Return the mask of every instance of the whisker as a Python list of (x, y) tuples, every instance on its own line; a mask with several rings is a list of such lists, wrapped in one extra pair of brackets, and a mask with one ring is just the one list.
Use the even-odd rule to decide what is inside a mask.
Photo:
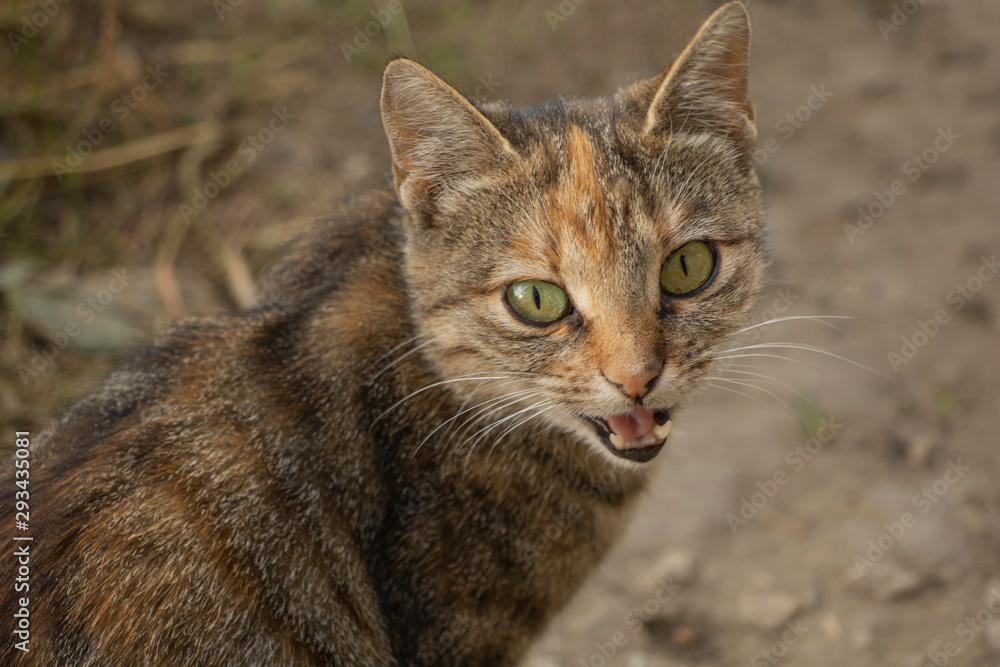
[[(525, 418), (508, 427), (496, 438), (499, 440), (509, 433), (515, 430), (532, 419), (543, 413), (555, 408), (559, 407), (554, 401), (550, 401), (550, 406), (534, 414), (529, 415)], [(542, 403), (535, 407), (540, 407), (547, 404)]]
[[(803, 365), (820, 373), (829, 378), (833, 377), (822, 369), (795, 358), (787, 356), (762, 353), (754, 353), (752, 354), (741, 354), (713, 357), (714, 360), (723, 361), (730, 359), (761, 357), (772, 358), (797, 363)], [(724, 364), (722, 367), (725, 368)]]
[(473, 438), (480, 436), (470, 445), (465, 464), (467, 466), (476, 445), (484, 439), (490, 430), (507, 421), (513, 419), (525, 412), (537, 409), (543, 406), (550, 405), (553, 401), (541, 401), (510, 415), (499, 419), (493, 422), (479, 431), (465, 439), (457, 449), (464, 447), (466, 443)]
[(717, 389), (733, 393), (761, 404), (769, 408), (772, 406), (760, 398), (739, 390), (716, 384), (712, 382), (706, 382), (705, 384), (713, 389)]
[(867, 371), (885, 380), (895, 386), (896, 384), (892, 379), (864, 365), (842, 356), (825, 350), (806, 345), (781, 342), (782, 343), (775, 343), (759, 344), (735, 348), (726, 351), (738, 351), (773, 348), (795, 349), (813, 352), (834, 358)]
[(747, 369), (751, 369), (759, 371), (765, 371), (770, 370), (766, 367), (761, 365), (742, 363), (730, 363), (720, 367), (724, 369), (737, 368)]
[(465, 414), (490, 403), (500, 402), (513, 396), (535, 392), (535, 389), (527, 389), (509, 393), (501, 396), (493, 398), (461, 411), (433, 429), (421, 442), (414, 450), (410, 456), (414, 456), (425, 443), (438, 431), (442, 428), (453, 422)]
[(848, 334), (842, 329), (824, 320), (835, 319), (859, 320), (859, 318), (848, 316), (832, 316), (819, 315), (815, 316), (788, 316), (775, 318), (737, 330), (726, 336), (734, 336), (755, 329), (773, 324), (798, 320), (810, 320), (831, 327), (847, 336)]
[(422, 393), (430, 390), (436, 387), (452, 383), (460, 382), (477, 381), (485, 382), (486, 381), (507, 380), (512, 378), (508, 376), (491, 376), (473, 377), (464, 376), (456, 378), (452, 378), (445, 380), (439, 381), (415, 391), (393, 404), (379, 415), (372, 423), (373, 426), (390, 412), (405, 402)]
[(378, 364), (382, 361), (388, 357), (393, 353), (406, 345), (413, 342), (422, 337), (423, 334), (418, 334), (400, 343), (393, 347), (380, 357), (373, 362), (373, 366)]
[[(477, 392), (486, 387), (485, 386), (476, 387), (471, 390), (459, 406), (458, 411), (464, 410), (474, 398)], [(500, 382), (493, 387), (495, 389), (499, 387), (506, 386), (522, 380), (522, 378), (513, 378), (506, 381)], [(493, 384), (492, 382), (488, 384)]]
[(379, 377), (391, 368), (419, 350), (434, 342), (434, 339), (430, 339), (416, 346), (387, 365), (374, 375), (367, 380), (366, 384), (371, 384)]
[[(534, 404), (507, 416), (499, 418), (475, 433), (464, 441), (461, 446), (476, 436), (481, 436), (473, 443), (473, 447), (484, 437), (480, 435), (489, 431), (503, 423), (515, 418), (525, 412), (535, 409), (539, 406), (539, 402)], [(543, 402), (543, 404), (548, 405), (551, 401)]]
[(489, 458), (494, 450), (507, 434), (512, 432), (548, 411), (558, 408), (558, 405), (554, 404), (546, 407), (533, 414), (530, 414), (513, 425), (509, 427), (502, 433), (496, 437), (484, 461), (484, 465), (488, 464)]
[(533, 391), (532, 393), (509, 400), (480, 411), (480, 414), (466, 423), (454, 434), (454, 440), (465, 438), (462, 443), (459, 447), (463, 446), (473, 436), (465, 437), (470, 431), (485, 420), (520, 402), (540, 396), (544, 392), (538, 391)]
[(761, 378), (778, 385), (794, 393), (800, 398), (811, 406), (815, 406), (815, 403), (799, 390), (788, 384), (771, 376), (762, 373), (736, 369), (732, 368), (726, 368), (729, 372)]
[(728, 378), (713, 377), (707, 378), (716, 381), (727, 382), (738, 385), (743, 386), (761, 391), (769, 395), (779, 402), (788, 412), (798, 419), (798, 414), (784, 401), (775, 393), (748, 380), (739, 380)]

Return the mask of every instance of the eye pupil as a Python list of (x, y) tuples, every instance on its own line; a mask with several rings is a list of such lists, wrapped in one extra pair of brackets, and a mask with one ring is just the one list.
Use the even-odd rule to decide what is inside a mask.
[(571, 307), (568, 297), (564, 290), (556, 285), (547, 282), (534, 280), (523, 280), (509, 285), (506, 291), (506, 300), (509, 307), (520, 317), (533, 323), (542, 324), (549, 324), (563, 318), (569, 314)]
[(714, 249), (706, 241), (692, 241), (669, 255), (661, 269), (660, 281), (662, 289), (669, 295), (676, 296), (684, 296), (694, 292), (709, 282), (714, 274), (716, 259)]

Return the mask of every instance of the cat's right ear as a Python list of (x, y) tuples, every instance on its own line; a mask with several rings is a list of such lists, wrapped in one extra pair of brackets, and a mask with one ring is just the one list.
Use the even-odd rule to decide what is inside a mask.
[(518, 156), (507, 140), (492, 123), (456, 90), (427, 69), (411, 60), (400, 58), (389, 63), (384, 74), (381, 101), (381, 115), (391, 149), (395, 187), (400, 202), (419, 220), (429, 223), (435, 212), (439, 198), (450, 191), (460, 190), (463, 183), (480, 178), (484, 173), (510, 166)]

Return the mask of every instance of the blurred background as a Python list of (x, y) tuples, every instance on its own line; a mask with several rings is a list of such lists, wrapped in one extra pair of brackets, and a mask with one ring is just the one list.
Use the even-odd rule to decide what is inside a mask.
[[(753, 0), (752, 92), (760, 134), (755, 160), (766, 191), (774, 262), (755, 324), (782, 317), (839, 316), (855, 319), (791, 319), (752, 329), (701, 399), (677, 415), (672, 444), (626, 537), (527, 658), (528, 665), (899, 665), (1000, 665), (1000, 186), (1000, 5), (986, 0)], [(380, 72), (391, 52), (414, 56), (472, 98), (530, 105), (561, 95), (600, 95), (665, 68), (719, 2), (567, 0), (532, 2), (193, 0), (34, 0), (0, 5), (0, 421), (6, 430), (39, 430), (55, 411), (89, 393), (130, 348), (171, 320), (250, 305), (258, 275), (287, 239), (345, 195), (387, 185), (389, 156), (378, 113)]]

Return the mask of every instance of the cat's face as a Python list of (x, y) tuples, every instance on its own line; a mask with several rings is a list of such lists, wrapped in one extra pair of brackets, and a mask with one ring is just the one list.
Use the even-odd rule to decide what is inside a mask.
[(476, 415), (482, 413), (486, 437), (516, 426), (554, 426), (573, 433), (615, 462), (647, 462), (659, 452), (668, 433), (671, 410), (700, 385), (725, 337), (743, 324), (763, 279), (762, 208), (758, 183), (751, 167), (752, 111), (746, 99), (746, 13), (738, 2), (719, 10), (669, 71), (606, 99), (566, 102), (522, 113), (500, 104), (476, 110), (452, 89), (412, 61), (394, 61), (387, 72), (382, 109), (393, 150), (398, 193), (411, 214), (406, 267), (414, 316), (425, 345), (423, 352)]

